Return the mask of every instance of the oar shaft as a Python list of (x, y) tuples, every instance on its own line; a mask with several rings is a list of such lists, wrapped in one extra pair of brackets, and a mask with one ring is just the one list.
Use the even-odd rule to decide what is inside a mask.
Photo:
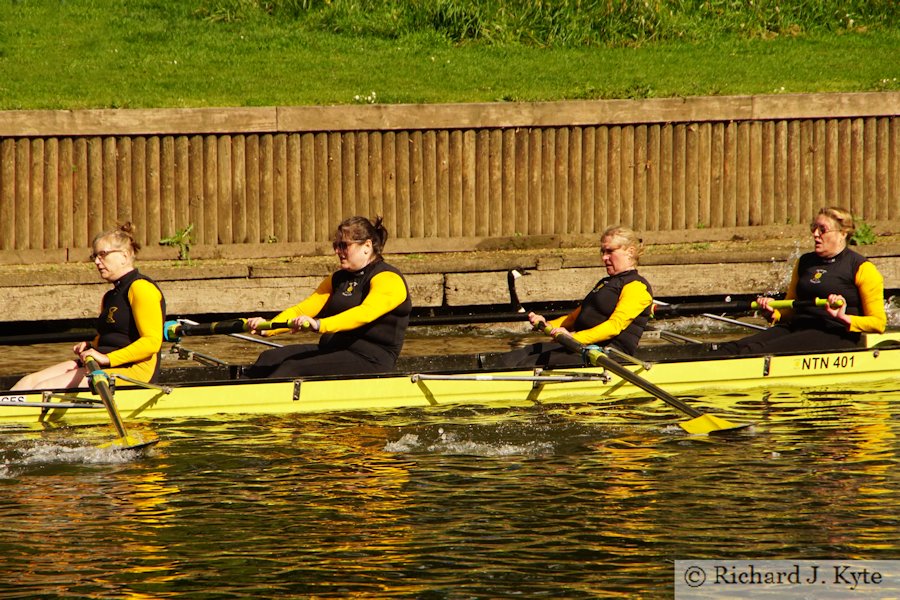
[(88, 357), (85, 361), (86, 368), (91, 372), (91, 376), (94, 387), (106, 409), (119, 438), (127, 438), (127, 433), (123, 421), (117, 409), (109, 383), (108, 375), (102, 370), (96, 360), (92, 357)]
[[(250, 330), (247, 319), (231, 319), (223, 321), (206, 323), (176, 322), (167, 324), (165, 330), (166, 339), (171, 341), (180, 336), (207, 336), (211, 335), (244, 333)], [(287, 322), (275, 322), (267, 321), (258, 325), (257, 330), (287, 329), (291, 328), (291, 324)]]
[[(679, 316), (702, 315), (706, 313), (737, 313), (754, 311), (760, 308), (759, 304), (755, 301), (721, 302), (709, 302), (670, 304), (656, 301), (653, 310), (654, 316)], [(768, 303), (770, 308), (779, 309), (821, 307), (828, 305), (827, 299), (818, 298), (814, 300), (773, 300)]]

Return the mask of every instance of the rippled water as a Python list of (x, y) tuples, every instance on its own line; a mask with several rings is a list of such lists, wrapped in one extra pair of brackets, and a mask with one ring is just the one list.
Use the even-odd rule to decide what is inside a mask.
[(639, 398), (625, 403), (519, 409), (459, 408), (203, 420), (156, 421), (133, 426), (159, 434), (162, 442), (143, 455), (96, 449), (111, 434), (108, 427), (5, 435), (0, 440), (0, 554), (3, 558), (0, 598), (67, 597), (102, 598), (668, 598), (673, 594), (673, 562), (682, 558), (830, 558), (893, 559), (900, 553), (900, 475), (897, 453), (900, 430), (900, 384), (824, 394), (774, 390), (763, 394), (688, 397), (687, 402), (733, 421), (757, 421), (755, 428), (733, 437), (690, 437), (676, 425), (683, 417), (659, 402)]
[[(816, 397), (782, 392), (765, 397), (731, 397), (725, 417), (759, 422), (753, 430), (732, 438), (688, 437), (675, 424), (681, 418), (655, 402), (553, 408), (420, 410), (208, 421), (188, 420), (149, 423), (162, 441), (144, 456), (97, 449), (92, 444), (110, 437), (106, 427), (3, 438), (0, 468), (0, 554), (5, 562), (0, 597), (183, 598), (213, 597), (502, 598), (671, 597), (673, 561), (680, 558), (895, 558), (900, 550), (897, 443), (900, 391), (886, 388)], [(713, 398), (691, 398), (701, 408)]]

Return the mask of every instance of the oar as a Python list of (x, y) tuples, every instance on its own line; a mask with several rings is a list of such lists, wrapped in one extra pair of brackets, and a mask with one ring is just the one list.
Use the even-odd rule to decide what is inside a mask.
[[(756, 301), (701, 302), (697, 303), (690, 303), (668, 304), (663, 302), (655, 301), (652, 313), (654, 317), (708, 315), (704, 313), (733, 313), (750, 312), (761, 308)], [(769, 307), (774, 309), (816, 307), (823, 307), (829, 305), (826, 299), (818, 298), (814, 300), (773, 300), (769, 302)]]
[[(572, 352), (584, 355), (590, 363), (596, 366), (600, 366), (691, 417), (689, 421), (678, 424), (687, 432), (693, 434), (705, 434), (739, 430), (750, 426), (753, 424), (735, 424), (719, 417), (704, 413), (694, 408), (606, 356), (603, 351), (596, 347), (584, 346), (572, 337), (565, 334), (553, 336), (556, 341)], [(545, 334), (550, 334), (551, 329), (548, 325), (543, 330)]]
[[(243, 318), (207, 323), (200, 323), (181, 321), (167, 321), (164, 326), (164, 338), (168, 341), (176, 341), (179, 336), (206, 336), (220, 334), (232, 335), (249, 331), (248, 320)], [(274, 322), (268, 321), (260, 324), (256, 330), (291, 329), (291, 324), (287, 322)]]
[[(736, 325), (759, 330), (765, 330), (766, 327), (738, 320), (707, 312), (700, 313), (700, 316), (734, 325)], [(654, 314), (657, 306), (670, 307), (674, 305), (653, 299), (654, 307), (653, 310)]]
[(93, 340), (97, 334), (96, 330), (93, 331), (85, 331), (36, 333), (2, 336), (0, 336), (0, 345), (25, 345), (42, 344), (65, 343)]
[(103, 404), (118, 435), (118, 439), (113, 442), (115, 446), (127, 449), (137, 449), (157, 443), (158, 439), (145, 440), (132, 437), (127, 432), (123, 421), (119, 413), (114, 400), (113, 393), (110, 387), (108, 374), (102, 370), (96, 360), (89, 356), (84, 362), (94, 389), (100, 397)]

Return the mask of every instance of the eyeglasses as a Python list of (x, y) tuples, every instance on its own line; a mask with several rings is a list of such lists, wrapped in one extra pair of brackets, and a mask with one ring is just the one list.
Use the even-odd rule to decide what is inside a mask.
[(113, 253), (120, 252), (124, 253), (124, 249), (112, 249), (108, 250), (102, 250), (94, 252), (90, 256), (90, 261), (95, 261), (99, 258), (101, 261), (105, 261), (107, 256)]
[(824, 235), (830, 232), (838, 231), (834, 229), (829, 229), (825, 226), (817, 223), (812, 223), (810, 226), (811, 233), (815, 235), (817, 232), (821, 235)]
[(350, 245), (357, 244), (361, 244), (365, 243), (365, 240), (352, 240), (348, 241), (337, 241), (333, 242), (333, 251), (339, 251), (342, 253), (346, 253)]
[(611, 254), (618, 250), (622, 249), (623, 247), (621, 246), (620, 246), (612, 248), (613, 247), (601, 247), (601, 254), (604, 255)]

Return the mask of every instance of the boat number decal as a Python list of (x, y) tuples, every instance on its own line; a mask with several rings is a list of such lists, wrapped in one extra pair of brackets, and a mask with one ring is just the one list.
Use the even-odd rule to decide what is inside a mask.
[(15, 403), (26, 402), (27, 398), (22, 395), (15, 395), (11, 396), (0, 396), (0, 402), (11, 403)]
[(853, 368), (855, 356), (841, 355), (832, 357), (827, 356), (821, 357), (809, 357), (803, 358), (801, 368), (804, 370), (816, 370), (836, 368)]

